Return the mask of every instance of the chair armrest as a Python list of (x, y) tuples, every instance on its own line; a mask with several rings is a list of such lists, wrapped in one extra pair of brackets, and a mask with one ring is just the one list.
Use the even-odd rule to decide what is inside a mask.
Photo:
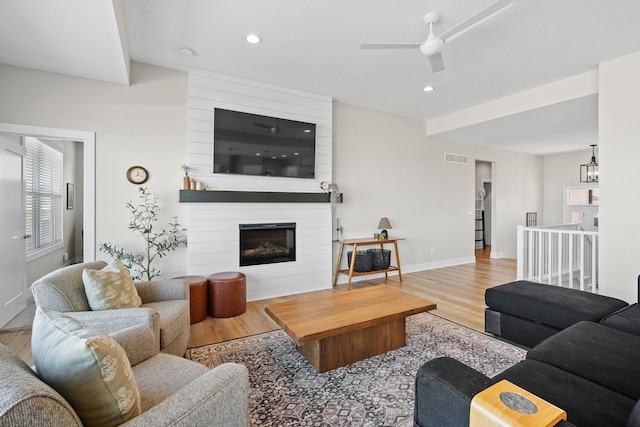
[(145, 326), (141, 325), (137, 325), (109, 334), (125, 351), (131, 365), (134, 366), (156, 355), (159, 351), (157, 340), (152, 330)]
[(168, 280), (146, 281), (134, 283), (142, 300), (143, 304), (154, 302), (176, 300), (189, 300), (189, 285), (187, 281), (182, 279), (170, 279)]
[(116, 309), (95, 311), (69, 312), (65, 314), (78, 320), (86, 325), (93, 326), (109, 334), (136, 325), (142, 325), (151, 329), (158, 338), (159, 344), (159, 314), (152, 308), (141, 307), (137, 308)]
[(128, 427), (143, 426), (161, 426), (165, 425), (190, 427), (197, 425), (236, 427), (248, 427), (248, 373), (245, 366), (233, 363), (226, 363), (209, 371), (162, 402), (123, 425)]

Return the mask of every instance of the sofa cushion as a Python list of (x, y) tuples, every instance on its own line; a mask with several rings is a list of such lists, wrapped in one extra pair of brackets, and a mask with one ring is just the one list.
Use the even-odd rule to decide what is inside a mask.
[(640, 399), (640, 341), (640, 337), (596, 323), (588, 322), (579, 322), (544, 341), (528, 352), (527, 359), (537, 360), (582, 377), (588, 380), (636, 400)]
[(36, 310), (32, 334), (32, 352), (38, 374), (40, 378), (61, 394), (72, 406), (84, 424), (88, 426), (97, 425), (104, 426), (119, 425), (141, 414), (140, 395), (126, 353), (111, 337), (96, 328), (90, 327), (62, 313), (50, 311), (38, 306)]
[(600, 323), (616, 329), (631, 333), (636, 335), (640, 335), (640, 304), (633, 304), (616, 312), (611, 314), (600, 321)]
[(128, 270), (120, 260), (116, 259), (100, 270), (83, 269), (82, 278), (88, 302), (92, 310), (101, 310), (119, 308), (133, 308), (140, 307), (142, 302)]
[(553, 326), (562, 329), (583, 320), (597, 322), (607, 315), (627, 305), (625, 301), (613, 298), (577, 290), (526, 281), (517, 281), (487, 289), (485, 293), (485, 302), (492, 310), (501, 312)]
[(502, 379), (506, 379), (567, 412), (567, 421), (574, 425), (582, 427), (621, 426), (626, 426), (628, 418), (636, 403), (636, 400), (615, 392), (576, 375), (539, 361), (527, 359), (515, 365), (493, 378), (496, 382)]

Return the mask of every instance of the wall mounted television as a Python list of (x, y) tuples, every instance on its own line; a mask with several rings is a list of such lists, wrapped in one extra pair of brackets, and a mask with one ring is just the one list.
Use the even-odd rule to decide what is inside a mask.
[(315, 178), (315, 154), (316, 124), (308, 123), (254, 114), (215, 108), (214, 113), (214, 173), (302, 178)]

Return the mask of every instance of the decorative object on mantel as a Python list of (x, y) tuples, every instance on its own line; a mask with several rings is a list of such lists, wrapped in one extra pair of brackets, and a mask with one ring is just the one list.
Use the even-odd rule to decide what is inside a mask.
[(585, 164), (580, 164), (580, 182), (599, 182), (599, 166), (597, 160), (595, 156), (595, 148), (598, 144), (592, 144), (592, 156), (590, 162)]
[(324, 191), (330, 193), (330, 198), (331, 208), (333, 212), (335, 209), (335, 203), (342, 203), (342, 194), (339, 192), (338, 185), (334, 183), (329, 183), (325, 181), (320, 182), (320, 188)]
[[(144, 239), (144, 254), (125, 251), (123, 247), (109, 243), (101, 243), (99, 247), (100, 251), (120, 260), (129, 269), (134, 280), (149, 280), (162, 275), (161, 271), (151, 265), (156, 258), (162, 258), (179, 247), (187, 244), (187, 239), (183, 233), (184, 229), (178, 222), (177, 217), (170, 223), (168, 229), (162, 228), (159, 231), (155, 224), (160, 209), (158, 203), (158, 194), (147, 192), (145, 187), (139, 187), (141, 203), (135, 207), (130, 200), (126, 205), (132, 215), (128, 228)], [(135, 267), (135, 271), (130, 270)]]
[(182, 164), (181, 167), (184, 171), (185, 172), (185, 176), (183, 178), (183, 189), (185, 190), (189, 190), (190, 188), (190, 179), (189, 174), (190, 168), (186, 165)]
[(388, 233), (387, 229), (391, 229), (392, 227), (387, 217), (382, 217), (379, 222), (378, 229), (381, 229), (380, 236), (381, 239), (387, 239), (388, 237)]

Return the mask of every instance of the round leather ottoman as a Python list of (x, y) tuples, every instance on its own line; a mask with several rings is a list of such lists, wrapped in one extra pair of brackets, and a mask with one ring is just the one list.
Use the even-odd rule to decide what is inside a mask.
[(246, 277), (243, 273), (235, 272), (223, 272), (213, 274), (208, 277), (209, 297), (208, 312), (210, 317), (222, 318), (231, 317), (239, 315), (246, 311)]
[(190, 324), (197, 323), (207, 318), (208, 287), (208, 283), (207, 278), (200, 276), (181, 276), (175, 278), (185, 280), (189, 283), (190, 289)]

